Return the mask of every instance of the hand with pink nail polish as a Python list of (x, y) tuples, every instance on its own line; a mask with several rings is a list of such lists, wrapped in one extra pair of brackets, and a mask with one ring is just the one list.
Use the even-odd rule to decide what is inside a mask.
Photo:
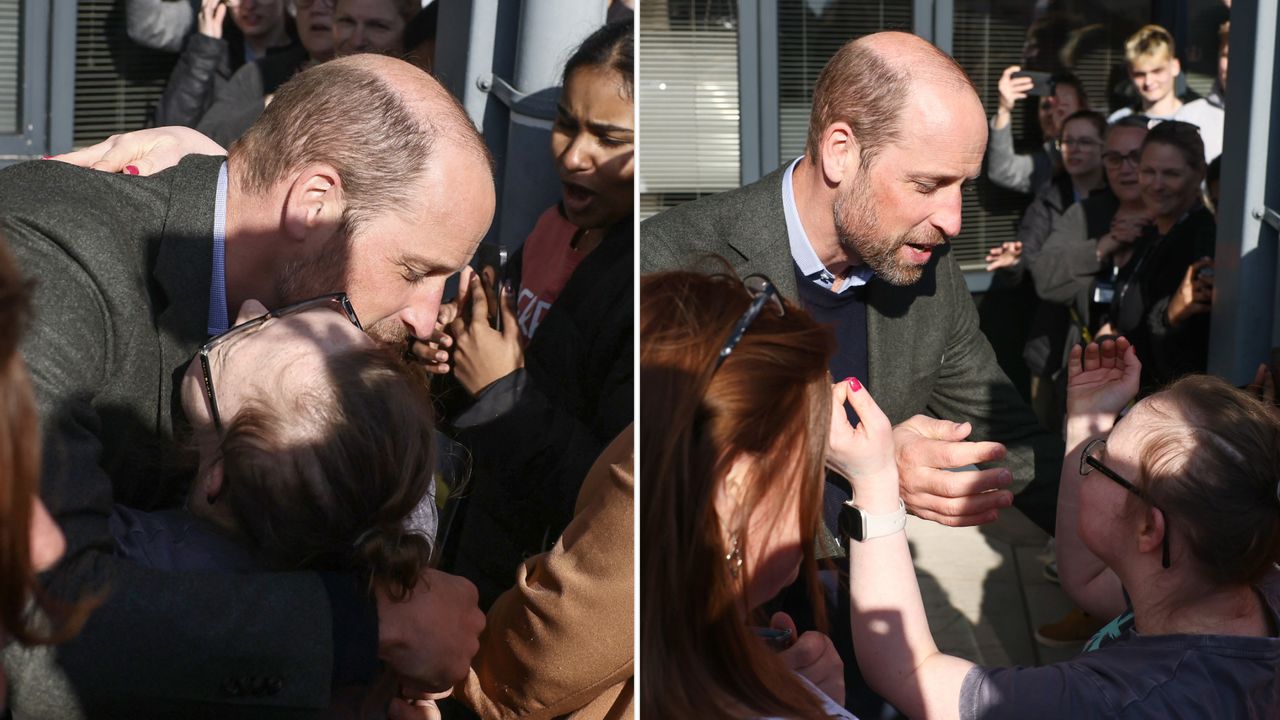
[[(828, 443), (827, 466), (847, 478), (853, 487), (860, 506), (872, 510), (864, 502), (875, 500), (874, 505), (886, 504), (891, 510), (897, 507), (899, 483), (894, 451), (891, 423), (857, 378), (850, 377), (832, 386), (831, 430)], [(845, 407), (847, 401), (860, 419), (856, 427), (850, 425)]]

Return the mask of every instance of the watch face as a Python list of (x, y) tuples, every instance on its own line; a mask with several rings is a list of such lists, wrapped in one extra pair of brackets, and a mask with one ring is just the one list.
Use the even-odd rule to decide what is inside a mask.
[(865, 530), (862, 512), (857, 508), (847, 503), (843, 503), (838, 521), (840, 535), (843, 543), (847, 544), (849, 540), (862, 541), (865, 536)]

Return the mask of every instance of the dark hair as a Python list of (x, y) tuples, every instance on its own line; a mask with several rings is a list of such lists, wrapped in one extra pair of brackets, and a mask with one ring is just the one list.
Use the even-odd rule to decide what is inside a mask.
[(1071, 73), (1056, 73), (1050, 77), (1050, 83), (1056, 93), (1057, 89), (1063, 87), (1070, 87), (1076, 92), (1079, 104), (1081, 108), (1089, 108), (1088, 96), (1082, 81), (1075, 75)]
[[(640, 495), (641, 622), (642, 704), (657, 717), (737, 718), (746, 713), (765, 716), (819, 717), (818, 699), (752, 634), (740, 614), (748, 567), (735, 579), (726, 560), (729, 550), (714, 500), (736, 458), (745, 454), (756, 460), (754, 474), (743, 485), (742, 516), (748, 519), (763, 500), (781, 492), (798, 498), (802, 537), (816, 538), (821, 522), (822, 477), (832, 400), (826, 365), (835, 345), (830, 331), (789, 302), (782, 318), (766, 309), (756, 319), (719, 370), (714, 369), (718, 352), (752, 299), (735, 277), (671, 271), (642, 277), (641, 289), (641, 441), (644, 488)], [(814, 542), (803, 542), (802, 576), (809, 581), (811, 597), (818, 598)], [(731, 530), (749, 548), (747, 521)], [(818, 599), (818, 624), (825, 624), (825, 613)]]
[[(64, 641), (75, 634), (99, 599), (86, 600), (78, 605), (67, 605), (47, 597), (37, 583), (32, 562), (31, 532), (33, 509), (41, 468), (40, 424), (28, 373), (18, 348), (31, 318), (33, 284), (23, 277), (8, 249), (4, 236), (0, 233), (0, 333), (0, 637), (6, 634), (27, 645)], [(29, 627), (28, 604), (32, 600), (55, 622), (53, 631), (38, 631)]]
[(1150, 145), (1154, 143), (1161, 143), (1175, 148), (1181, 152), (1186, 162), (1193, 170), (1203, 173), (1205, 169), (1204, 152), (1204, 145), (1197, 126), (1187, 122), (1172, 120), (1168, 120), (1159, 123), (1149, 131), (1142, 145), (1143, 152)]
[(634, 64), (633, 20), (628, 18), (604, 25), (586, 38), (578, 47), (565, 65), (562, 84), (566, 85), (573, 72), (583, 67), (611, 69), (622, 77), (625, 97), (631, 100), (634, 96), (633, 68)]
[(403, 96), (374, 69), (376, 61), (366, 54), (332, 60), (299, 73), (278, 89), (272, 102), (247, 132), (229, 150), (228, 161), (246, 191), (260, 194), (295, 170), (315, 161), (334, 166), (341, 179), (346, 208), (343, 221), (351, 233), (357, 232), (362, 224), (385, 214), (401, 213), (418, 203), (418, 184), (439, 141), (469, 149), (488, 163), (488, 151), (468, 116), (455, 99), (427, 74), (414, 70), (422, 79), (422, 102), (431, 104), (432, 113), (411, 110)]
[(1206, 185), (1220, 181), (1222, 156), (1220, 155), (1208, 164), (1206, 172)]
[(411, 50), (424, 42), (435, 40), (437, 35), (439, 8), (441, 3), (435, 2), (416, 13), (406, 25), (404, 30), (403, 44), (406, 51)]
[(1065, 134), (1065, 129), (1068, 124), (1074, 121), (1081, 120), (1087, 121), (1094, 127), (1098, 134), (1099, 138), (1103, 137), (1107, 131), (1107, 124), (1104, 116), (1100, 113), (1090, 110), (1080, 110), (1065, 118), (1062, 125), (1061, 133)]
[[(819, 159), (819, 147), (823, 133), (835, 122), (848, 122), (859, 145), (859, 162), (868, 167), (884, 147), (899, 140), (902, 130), (902, 112), (907, 103), (913, 75), (906, 68), (893, 65), (867, 40), (869, 36), (845, 43), (825, 65), (815, 84), (805, 154), (815, 162)], [(926, 55), (941, 74), (974, 91), (971, 79), (954, 59), (920, 39), (927, 46)]]
[(1280, 498), (1276, 486), (1280, 476), (1280, 415), (1274, 407), (1212, 375), (1191, 375), (1180, 379), (1147, 401), (1167, 420), (1155, 425), (1140, 454), (1141, 482), (1156, 506), (1170, 514), (1172, 532), (1185, 538), (1190, 551), (1212, 581), (1223, 584), (1254, 584), (1280, 560)]
[[(245, 406), (230, 422), (221, 444), (225, 488), (221, 502), (229, 503), (239, 531), (273, 566), (284, 569), (322, 569), (367, 572), (371, 581), (382, 581), (394, 598), (411, 589), (431, 556), (431, 539), (405, 528), (407, 520), (432, 487), (435, 455), (432, 443), (434, 429), (433, 412), (424, 379), (412, 379), (401, 361), (381, 347), (339, 353), (327, 361), (328, 387), (323, 391), (294, 399), (286, 415), (261, 403)], [(300, 423), (316, 426), (320, 430), (304, 443), (293, 439)]]
[(1108, 133), (1112, 130), (1120, 128), (1141, 129), (1145, 131), (1149, 130), (1151, 125), (1151, 121), (1149, 117), (1139, 114), (1132, 114), (1123, 117), (1109, 124), (1107, 128)]

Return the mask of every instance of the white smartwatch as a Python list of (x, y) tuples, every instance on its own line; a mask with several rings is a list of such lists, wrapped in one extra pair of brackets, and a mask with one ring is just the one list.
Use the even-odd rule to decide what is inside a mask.
[(851, 499), (843, 504), (839, 518), (839, 529), (842, 537), (860, 542), (897, 533), (905, 529), (906, 517), (905, 503), (899, 497), (899, 509), (891, 513), (872, 515), (857, 507)]

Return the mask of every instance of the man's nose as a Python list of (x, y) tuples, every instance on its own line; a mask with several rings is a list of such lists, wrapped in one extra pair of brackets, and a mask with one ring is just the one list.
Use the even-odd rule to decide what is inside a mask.
[(430, 338), (433, 334), (443, 292), (443, 285), (423, 292), (412, 300), (410, 304), (400, 312), (399, 317), (414, 337), (422, 339)]
[(962, 189), (957, 185), (956, 191), (943, 200), (944, 205), (935, 212), (932, 217), (932, 223), (948, 240), (958, 235), (961, 229), (963, 201)]

